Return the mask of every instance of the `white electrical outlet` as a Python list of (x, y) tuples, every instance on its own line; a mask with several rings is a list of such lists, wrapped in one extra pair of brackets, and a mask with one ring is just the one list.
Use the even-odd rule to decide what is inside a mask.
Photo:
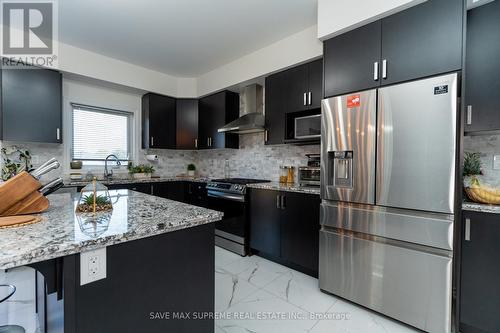
[(80, 281), (80, 285), (84, 285), (90, 283), (106, 278), (106, 248), (99, 249), (80, 253), (80, 270), (81, 274)]
[(499, 170), (500, 168), (500, 155), (494, 155), (493, 158), (493, 169), (495, 170)]

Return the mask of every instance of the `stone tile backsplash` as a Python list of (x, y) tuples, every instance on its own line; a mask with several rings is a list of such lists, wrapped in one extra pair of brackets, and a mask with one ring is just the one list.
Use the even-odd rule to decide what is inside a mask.
[[(302, 146), (286, 145), (279, 145), (265, 146), (263, 133), (240, 135), (240, 149), (201, 150), (197, 151), (169, 150), (139, 150), (138, 162), (154, 165), (156, 170), (155, 175), (166, 177), (170, 177), (186, 173), (186, 168), (189, 163), (195, 164), (197, 168), (197, 175), (204, 177), (217, 178), (224, 178), (225, 160), (229, 161), (230, 177), (240, 177), (279, 180), (279, 165), (291, 165), (295, 166), (306, 165), (307, 161), (305, 154), (314, 153), (319, 153), (319, 145)], [(0, 141), (0, 147), (15, 145), (23, 149), (29, 150), (31, 154), (37, 157), (33, 164), (35, 167), (52, 157), (57, 158), (63, 166), (59, 169), (51, 172), (42, 178), (42, 183), (60, 176), (65, 178), (69, 177), (66, 158), (64, 146), (56, 144), (26, 143), (19, 143)], [(158, 155), (158, 162), (150, 162), (146, 160), (145, 153)], [(95, 175), (101, 176), (104, 167), (91, 168)], [(127, 171), (123, 169), (114, 172), (120, 177), (127, 177)], [(87, 167), (83, 172), (84, 176), (88, 169)]]
[(485, 136), (468, 136), (464, 137), (464, 152), (477, 152), (481, 153), (482, 166), (484, 175), (481, 178), (483, 182), (493, 186), (500, 186), (500, 170), (494, 170), (493, 165), (494, 155), (500, 155), (500, 135), (487, 135)]

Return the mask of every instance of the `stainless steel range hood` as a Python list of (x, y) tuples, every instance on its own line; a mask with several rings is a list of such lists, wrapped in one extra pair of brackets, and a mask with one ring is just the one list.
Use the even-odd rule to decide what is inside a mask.
[(263, 114), (263, 92), (262, 86), (256, 84), (245, 87), (243, 92), (240, 95), (240, 101), (244, 108), (243, 114), (237, 119), (218, 129), (218, 132), (245, 134), (261, 132), (265, 131), (265, 118)]

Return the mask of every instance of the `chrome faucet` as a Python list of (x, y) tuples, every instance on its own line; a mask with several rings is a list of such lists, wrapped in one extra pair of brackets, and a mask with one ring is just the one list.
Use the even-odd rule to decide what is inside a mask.
[(105, 169), (104, 176), (107, 181), (111, 180), (113, 175), (113, 170), (110, 168), (108, 171), (108, 160), (113, 157), (116, 162), (116, 165), (120, 167), (121, 163), (119, 159), (116, 155), (112, 154), (111, 154), (107, 156), (105, 160)]

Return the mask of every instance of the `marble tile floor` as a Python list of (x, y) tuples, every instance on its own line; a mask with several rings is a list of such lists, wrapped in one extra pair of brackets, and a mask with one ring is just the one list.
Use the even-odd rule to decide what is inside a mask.
[[(265, 259), (257, 256), (242, 257), (216, 246), (215, 253), (215, 291), (215, 309), (224, 318), (217, 319), (215, 325), (215, 333), (293, 333), (297, 332), (322, 333), (410, 333), (419, 331), (351, 303), (321, 292), (316, 279)], [(5, 272), (0, 270), (0, 284), (15, 281), (18, 290), (12, 298), (0, 305), (0, 323), (18, 324), (24, 327), (27, 333), (38, 333), (37, 321), (34, 312), (34, 274), (32, 269), (24, 267)]]
[(421, 332), (351, 303), (321, 292), (318, 287), (318, 280), (309, 276), (257, 256), (242, 257), (216, 246), (215, 255), (216, 272), (215, 279), (215, 307), (221, 318), (216, 320), (215, 333), (293, 333), (298, 332), (321, 333), (402, 333)]

